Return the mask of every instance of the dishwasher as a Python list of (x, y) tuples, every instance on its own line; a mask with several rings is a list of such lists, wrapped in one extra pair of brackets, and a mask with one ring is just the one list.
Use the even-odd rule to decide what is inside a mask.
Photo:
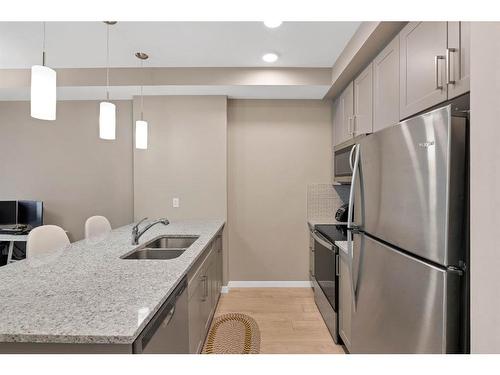
[(188, 310), (187, 287), (187, 278), (184, 277), (155, 315), (140, 334), (133, 344), (133, 354), (189, 354)]

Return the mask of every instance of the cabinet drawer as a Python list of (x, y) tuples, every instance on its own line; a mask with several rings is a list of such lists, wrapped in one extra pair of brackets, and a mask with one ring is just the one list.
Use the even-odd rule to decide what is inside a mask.
[(210, 243), (207, 247), (202, 256), (196, 263), (192, 270), (188, 272), (188, 299), (190, 299), (193, 295), (195, 293), (194, 290), (196, 288), (200, 281), (204, 279), (207, 275), (207, 271), (208, 261), (213, 251), (213, 243)]

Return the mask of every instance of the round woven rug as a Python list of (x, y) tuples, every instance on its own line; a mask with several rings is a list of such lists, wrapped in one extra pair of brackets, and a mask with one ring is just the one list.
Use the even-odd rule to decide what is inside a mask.
[(239, 313), (228, 313), (215, 318), (209, 331), (203, 351), (204, 354), (258, 354), (260, 351), (260, 330), (255, 320), (251, 317), (247, 315)]

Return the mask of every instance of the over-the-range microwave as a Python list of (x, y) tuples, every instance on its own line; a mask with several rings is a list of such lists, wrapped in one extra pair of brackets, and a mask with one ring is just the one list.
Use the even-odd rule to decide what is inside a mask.
[(361, 138), (365, 137), (367, 134), (361, 134), (342, 143), (335, 146), (334, 149), (334, 182), (341, 184), (350, 184), (352, 176), (351, 162), (353, 146), (357, 144)]

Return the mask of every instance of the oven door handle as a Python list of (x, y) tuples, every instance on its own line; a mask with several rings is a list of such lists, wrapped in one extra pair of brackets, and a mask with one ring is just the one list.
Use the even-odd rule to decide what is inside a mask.
[(312, 235), (315, 241), (316, 241), (320, 244), (328, 249), (333, 251), (334, 249), (333, 244), (332, 244), (328, 241), (320, 234), (316, 230), (310, 233), (312, 234)]

